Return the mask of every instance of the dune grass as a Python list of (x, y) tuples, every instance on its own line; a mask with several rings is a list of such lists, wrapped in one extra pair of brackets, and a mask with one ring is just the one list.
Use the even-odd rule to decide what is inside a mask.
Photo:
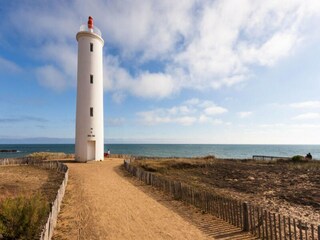
[(63, 159), (74, 158), (74, 154), (68, 154), (61, 152), (35, 152), (25, 156), (28, 157), (33, 158), (35, 160), (58, 160)]

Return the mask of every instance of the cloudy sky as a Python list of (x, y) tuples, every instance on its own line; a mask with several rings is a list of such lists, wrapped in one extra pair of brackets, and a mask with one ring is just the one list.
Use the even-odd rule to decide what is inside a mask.
[(43, 0), (16, 0), (6, 1), (0, 0), (0, 82), (0, 139), (51, 138), (73, 139), (75, 134), (76, 82), (77, 62), (77, 42), (75, 38), (80, 26), (87, 21), (89, 15), (93, 16), (96, 25), (101, 31), (105, 41), (104, 52), (104, 107), (106, 143), (114, 142), (139, 143), (237, 143), (280, 144), (319, 144), (320, 126), (320, 16), (320, 1), (316, 0), (207, 0), (185, 0), (181, 1), (163, 0), (124, 0), (120, 1), (94, 0), (55, 1)]

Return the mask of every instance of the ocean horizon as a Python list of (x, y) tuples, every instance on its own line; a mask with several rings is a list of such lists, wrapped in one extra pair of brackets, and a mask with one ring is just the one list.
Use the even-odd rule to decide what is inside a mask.
[[(297, 155), (305, 156), (307, 153), (311, 153), (314, 159), (320, 159), (320, 145), (289, 145), (285, 144), (281, 145), (269, 144), (143, 144), (134, 143), (130, 144), (104, 144), (105, 153), (109, 148), (112, 154), (125, 154), (137, 156), (164, 157), (192, 157), (213, 155), (219, 158), (236, 158), (234, 159), (250, 158), (254, 155), (259, 155), (285, 157), (291, 157)], [(0, 150), (6, 149), (7, 150), (18, 150), (14, 153), (0, 153), (0, 158), (10, 158), (23, 157), (34, 152), (55, 152), (74, 153), (75, 145), (73, 144), (0, 144)]]

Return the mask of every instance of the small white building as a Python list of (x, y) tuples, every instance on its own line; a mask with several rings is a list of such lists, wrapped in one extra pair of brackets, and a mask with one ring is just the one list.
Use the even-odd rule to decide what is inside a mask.
[(78, 43), (78, 59), (77, 82), (77, 95), (76, 118), (76, 132), (75, 155), (76, 161), (85, 162), (94, 160), (96, 161), (100, 161), (104, 159), (104, 124), (103, 101), (103, 50), (104, 40), (102, 39), (100, 30), (93, 26), (93, 18), (90, 16), (87, 24), (81, 26), (79, 31), (76, 36)]

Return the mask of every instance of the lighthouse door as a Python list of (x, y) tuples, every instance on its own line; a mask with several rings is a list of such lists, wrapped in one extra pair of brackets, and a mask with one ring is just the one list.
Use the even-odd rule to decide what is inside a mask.
[(88, 141), (87, 144), (87, 159), (88, 161), (93, 160), (95, 160), (95, 141)]

